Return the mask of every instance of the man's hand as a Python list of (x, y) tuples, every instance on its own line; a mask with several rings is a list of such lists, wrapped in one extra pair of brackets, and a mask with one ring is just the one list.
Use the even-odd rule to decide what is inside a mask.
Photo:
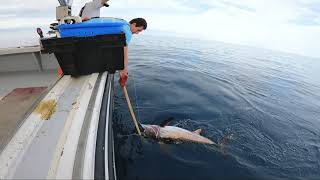
[(120, 75), (119, 82), (122, 87), (126, 86), (126, 85), (128, 78), (128, 71), (129, 70), (125, 69), (121, 71), (120, 70), (119, 75)]

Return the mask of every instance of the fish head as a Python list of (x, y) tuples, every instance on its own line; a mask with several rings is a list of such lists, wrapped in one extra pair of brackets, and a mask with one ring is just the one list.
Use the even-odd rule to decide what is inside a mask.
[(143, 134), (143, 135), (147, 137), (156, 138), (156, 139), (160, 137), (160, 126), (156, 125), (142, 125), (143, 129), (144, 129)]

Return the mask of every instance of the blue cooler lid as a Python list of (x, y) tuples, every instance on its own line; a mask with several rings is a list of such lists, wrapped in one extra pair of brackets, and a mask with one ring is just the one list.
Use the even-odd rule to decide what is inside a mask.
[(65, 37), (87, 37), (99, 35), (112, 34), (117, 34), (124, 33), (124, 29), (126, 25), (127, 27), (129, 23), (122, 19), (114, 18), (95, 18), (81, 23), (73, 24), (62, 24), (57, 27), (59, 31), (62, 38)]

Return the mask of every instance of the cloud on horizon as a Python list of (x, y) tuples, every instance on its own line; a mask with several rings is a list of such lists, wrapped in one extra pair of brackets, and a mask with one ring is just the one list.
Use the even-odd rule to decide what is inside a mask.
[[(320, 52), (317, 51), (320, 44), (320, 0), (254, 0), (239, 0), (235, 1), (227, 0), (202, 0), (201, 2), (182, 0), (110, 0), (110, 8), (102, 8), (101, 16), (106, 16), (121, 17), (127, 20), (137, 17), (145, 17), (148, 22), (148, 27), (152, 30), (162, 31), (176, 33), (189, 37), (200, 38), (267, 48), (306, 55), (320, 57)], [(55, 18), (55, 8), (59, 2), (55, 0), (48, 0), (44, 2), (37, 0), (29, 0), (28, 2), (20, 0), (13, 0), (0, 6), (0, 17), (5, 17), (0, 23), (0, 30), (26, 27), (44, 26), (52, 22)], [(83, 0), (73, 0), (73, 14), (77, 14), (82, 6), (89, 1)]]

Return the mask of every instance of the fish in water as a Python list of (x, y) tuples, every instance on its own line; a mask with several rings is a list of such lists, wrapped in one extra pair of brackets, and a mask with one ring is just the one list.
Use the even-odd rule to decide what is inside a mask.
[(233, 139), (234, 134), (230, 133), (226, 135), (220, 140), (216, 143), (209, 139), (205, 137), (201, 136), (202, 129), (198, 129), (194, 131), (190, 131), (185, 129), (174, 126), (169, 126), (168, 124), (175, 119), (171, 117), (162, 122), (160, 125), (155, 125), (141, 124), (139, 123), (141, 131), (143, 136), (153, 138), (158, 140), (171, 141), (175, 141), (190, 142), (202, 144), (211, 144), (219, 146), (225, 155), (224, 145), (226, 145), (229, 140)]
[(198, 129), (192, 132), (178, 127), (172, 126), (168, 126), (150, 125), (146, 125), (142, 124), (143, 130), (143, 134), (145, 137), (149, 137), (161, 140), (165, 140), (184, 141), (197, 143), (204, 144), (217, 144), (215, 143), (209, 139), (200, 135), (200, 134), (202, 130)]

